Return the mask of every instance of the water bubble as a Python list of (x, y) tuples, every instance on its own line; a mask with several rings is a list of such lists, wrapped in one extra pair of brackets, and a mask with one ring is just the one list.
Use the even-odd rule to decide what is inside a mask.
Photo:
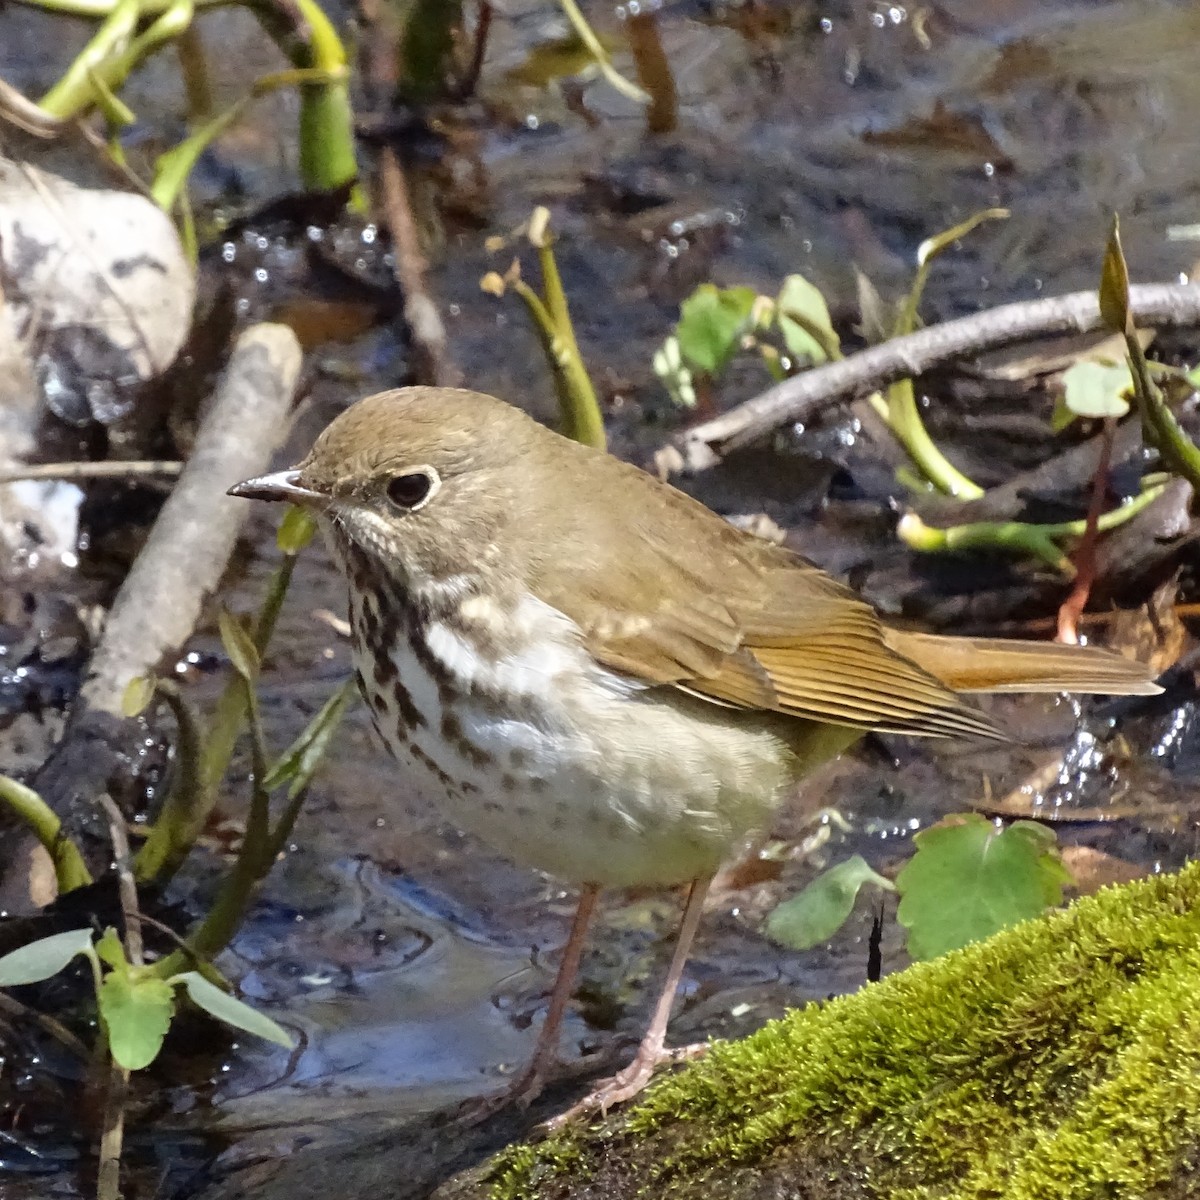
[(833, 22), (828, 18), (821, 18), (819, 25), (822, 33), (828, 34), (832, 32), (833, 26)]
[(222, 245), (221, 256), (223, 261), (228, 264), (234, 262), (236, 258), (236, 245), (232, 242), (226, 242)]

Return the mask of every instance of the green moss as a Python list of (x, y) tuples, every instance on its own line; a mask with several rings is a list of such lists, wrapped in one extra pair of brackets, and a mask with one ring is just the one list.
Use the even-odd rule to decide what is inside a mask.
[(742, 1042), (717, 1045), (706, 1059), (661, 1081), (628, 1114), (600, 1130), (579, 1131), (510, 1152), (491, 1174), (495, 1200), (569, 1195), (750, 1195), (731, 1184), (766, 1174), (813, 1177), (798, 1194), (917, 1200), (1134, 1200), (1187, 1176), (1200, 1138), (1200, 864), (1181, 872), (1106, 891), (944, 958), (918, 965), (851, 996), (797, 1011)]
[(494, 1170), (490, 1173), (493, 1180), (490, 1193), (492, 1200), (520, 1200), (536, 1192), (541, 1185), (558, 1176), (562, 1176), (583, 1160), (582, 1151), (568, 1138), (557, 1138), (538, 1145), (523, 1144), (510, 1147), (500, 1153), (494, 1161)]

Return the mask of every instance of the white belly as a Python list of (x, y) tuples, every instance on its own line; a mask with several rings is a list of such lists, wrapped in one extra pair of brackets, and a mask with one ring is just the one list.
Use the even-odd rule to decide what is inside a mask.
[[(413, 786), (443, 813), (448, 822), (481, 838), (512, 860), (571, 882), (617, 886), (678, 883), (711, 873), (750, 830), (761, 825), (796, 776), (796, 767), (780, 738), (761, 727), (735, 727), (730, 711), (665, 690), (641, 689), (598, 666), (577, 644), (545, 644), (482, 673), (461, 637), (435, 625), (422, 656), (402, 637), (391, 653), (393, 672), (377, 673), (372, 655), (356, 656), (377, 727)], [(511, 701), (500, 706), (494, 698), (500, 686)], [(445, 702), (453, 692), (460, 700), (450, 710)]]

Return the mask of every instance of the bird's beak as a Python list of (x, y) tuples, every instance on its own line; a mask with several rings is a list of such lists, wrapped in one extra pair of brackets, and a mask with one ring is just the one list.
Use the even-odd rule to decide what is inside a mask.
[(272, 501), (285, 501), (306, 506), (318, 506), (327, 502), (328, 498), (324, 494), (302, 486), (298, 482), (301, 472), (293, 469), (270, 474), (243, 481), (228, 489), (228, 494), (242, 498)]

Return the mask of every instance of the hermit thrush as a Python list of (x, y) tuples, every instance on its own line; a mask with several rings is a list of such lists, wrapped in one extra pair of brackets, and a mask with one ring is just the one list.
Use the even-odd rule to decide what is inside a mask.
[(634, 1063), (593, 1094), (602, 1107), (639, 1091), (661, 1058), (667, 1021), (708, 880), (748, 832), (763, 825), (802, 775), (871, 729), (921, 735), (1002, 737), (987, 716), (963, 702), (957, 691), (1060, 691), (1141, 694), (1157, 691), (1141, 665), (1100, 650), (1043, 643), (942, 637), (890, 629), (856, 593), (789, 551), (740, 531), (688, 497), (613, 457), (560, 437), (497, 399), (463, 390), (410, 387), (366, 398), (335, 419), (297, 468), (239, 484), (234, 495), (300, 503), (313, 509), (349, 582), (356, 668), (378, 731), (408, 776), (451, 820), (517, 861), (581, 886), (580, 903), (533, 1062), (515, 1088), (530, 1097), (552, 1061), (589, 914), (600, 886), (693, 884), (667, 983)]

